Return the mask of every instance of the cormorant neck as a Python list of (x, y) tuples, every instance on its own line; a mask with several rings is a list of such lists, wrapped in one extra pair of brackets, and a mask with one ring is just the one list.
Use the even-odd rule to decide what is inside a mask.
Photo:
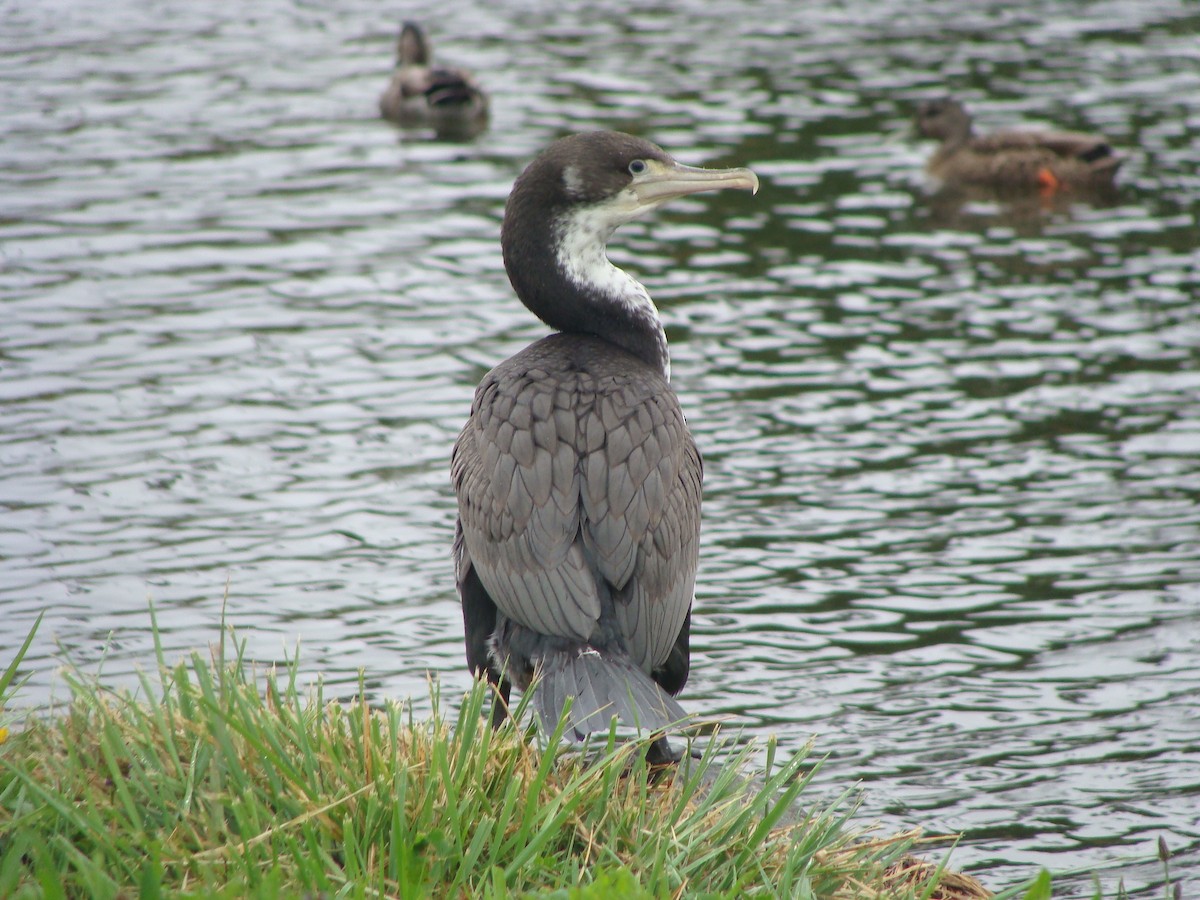
[(658, 312), (644, 285), (608, 260), (605, 246), (615, 226), (597, 207), (575, 205), (553, 211), (523, 209), (518, 205), (507, 212), (502, 230), (503, 255), (509, 279), (522, 302), (547, 325), (562, 332), (595, 334), (635, 355), (669, 379), (670, 365), (666, 338)]

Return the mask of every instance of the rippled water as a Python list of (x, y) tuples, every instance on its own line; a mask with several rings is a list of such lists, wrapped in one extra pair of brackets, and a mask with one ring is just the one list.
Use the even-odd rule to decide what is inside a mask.
[[(862, 779), (865, 819), (968, 833), (953, 859), (999, 888), (1045, 864), (1061, 870), (1149, 852), (1163, 834), (1190, 896), (1200, 879), (1200, 257), (1200, 14), (1187, 0), (1036, 4), (923, 2), (583, 4), (515, 8), (453, 0), (428, 24), (437, 55), (474, 67), (493, 93), (492, 129), (469, 144), (401, 134), (374, 117), (397, 25), (364, 0), (323, 7), (271, 0), (236, 18), (220, 4), (97, 2), (10, 4), (0, 9), (0, 611), (0, 665), (12, 655), (40, 609), (49, 612), (30, 658), (32, 702), (63, 696), (53, 670), (69, 657), (120, 685), (152, 662), (147, 601), (153, 601), (170, 658), (215, 639), (223, 606), (258, 660), (280, 659), (300, 642), (305, 669), (350, 692), (362, 668), (375, 695), (424, 697), (428, 670), (456, 689), (466, 684), (449, 552), (454, 514), (447, 455), (483, 371), (544, 332), (511, 296), (498, 254), (498, 219), (512, 179), (535, 151), (563, 131), (612, 126), (648, 135), (691, 164), (751, 164), (764, 180), (759, 197), (715, 196), (681, 202), (622, 233), (612, 255), (646, 281), (669, 323), (675, 381), (706, 459), (706, 520), (688, 708), (732, 717), (794, 749), (817, 733), (827, 790)], [(905, 137), (913, 102), (949, 88), (967, 100), (986, 128), (1029, 121), (1104, 131), (1129, 154), (1116, 198), (1051, 206), (934, 197), (920, 174), (926, 148)], [(1100, 876), (1159, 897), (1160, 866), (1142, 864)], [(1090, 875), (1063, 882), (1090, 896)]]

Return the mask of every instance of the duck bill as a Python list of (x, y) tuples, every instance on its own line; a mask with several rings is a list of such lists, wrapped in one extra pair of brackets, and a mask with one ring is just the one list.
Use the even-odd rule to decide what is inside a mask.
[(757, 193), (759, 181), (756, 175), (748, 168), (709, 169), (682, 165), (677, 163), (665, 164), (652, 165), (649, 171), (635, 178), (631, 187), (641, 205), (656, 206), (672, 199), (696, 193), (728, 189), (741, 189)]

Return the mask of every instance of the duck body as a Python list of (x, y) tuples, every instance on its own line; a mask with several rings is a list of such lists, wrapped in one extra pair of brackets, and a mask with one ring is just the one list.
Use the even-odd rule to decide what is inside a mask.
[(438, 131), (477, 133), (486, 125), (488, 114), (488, 98), (471, 73), (464, 69), (432, 65), (429, 45), (421, 28), (414, 22), (404, 22), (398, 44), (396, 66), (388, 86), (380, 97), (379, 106), (382, 117), (401, 125), (412, 127), (431, 127)]
[(985, 135), (974, 134), (972, 118), (962, 104), (949, 98), (921, 102), (917, 111), (917, 129), (923, 136), (939, 140), (941, 144), (927, 162), (926, 168), (930, 175), (950, 186), (977, 186), (1052, 194), (1061, 190), (1090, 190), (1111, 188), (1117, 171), (1124, 160), (1103, 136), (1066, 131), (1005, 130)]
[[(453, 556), (464, 618), (468, 667), (498, 687), (493, 723), (504, 721), (510, 688), (535, 689), (535, 703), (545, 728), (552, 730), (572, 697), (568, 736), (581, 739), (594, 730), (606, 730), (613, 715), (628, 726), (659, 733), (685, 717), (674, 697), (688, 679), (690, 619), (699, 553), (702, 462), (669, 379), (666, 337), (646, 288), (606, 259), (606, 241), (616, 227), (675, 196), (725, 187), (757, 188), (749, 170), (704, 170), (681, 166), (650, 142), (611, 131), (562, 138), (540, 154), (517, 180), (506, 207), (502, 236), (506, 269), (520, 300), (556, 331), (491, 369), (477, 388), (469, 417), (453, 449), (451, 471), (459, 508)], [(672, 758), (664, 737), (653, 743), (659, 759)]]

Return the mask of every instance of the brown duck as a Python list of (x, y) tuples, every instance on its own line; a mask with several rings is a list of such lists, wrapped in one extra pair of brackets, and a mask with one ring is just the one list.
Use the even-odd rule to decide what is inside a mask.
[(916, 124), (920, 135), (942, 141), (925, 168), (931, 175), (949, 185), (1037, 191), (1045, 195), (1073, 189), (1091, 190), (1110, 188), (1124, 157), (1115, 152), (1104, 137), (1085, 133), (1059, 131), (1009, 130), (983, 135), (974, 135), (971, 115), (961, 103), (949, 97), (921, 102), (917, 109)]
[(390, 83), (380, 98), (380, 110), (383, 117), (404, 126), (427, 126), (439, 131), (454, 130), (474, 133), (483, 129), (488, 115), (488, 98), (471, 74), (463, 69), (431, 65), (429, 45), (421, 28), (413, 22), (404, 22), (398, 42), (397, 63)]

